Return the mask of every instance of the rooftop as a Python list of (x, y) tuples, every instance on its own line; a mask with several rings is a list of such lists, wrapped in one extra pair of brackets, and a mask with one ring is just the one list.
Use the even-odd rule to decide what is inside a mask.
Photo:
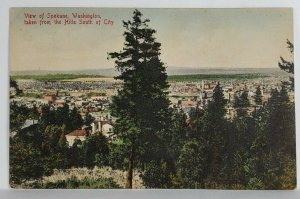
[(75, 130), (65, 136), (86, 136), (87, 134), (86, 130), (84, 129), (77, 129), (79, 130)]

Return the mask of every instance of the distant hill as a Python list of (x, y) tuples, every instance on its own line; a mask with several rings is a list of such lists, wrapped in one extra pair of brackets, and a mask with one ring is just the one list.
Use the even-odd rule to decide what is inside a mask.
[[(288, 74), (278, 68), (210, 68), (182, 67), (167, 67), (167, 72), (169, 76), (174, 75), (179, 75), (202, 74), (250, 74), (254, 73), (255, 74), (262, 74), (278, 76), (288, 76)], [(73, 74), (77, 75), (78, 74), (95, 75), (108, 76), (110, 77), (118, 75), (118, 72), (113, 68), (106, 68), (102, 69), (91, 69), (85, 70), (63, 71), (59, 71), (43, 70), (21, 71), (11, 71), (11, 75), (15, 76), (18, 75), (34, 75), (57, 74)]]
[(240, 74), (254, 74), (273, 75), (277, 76), (280, 75), (287, 75), (287, 73), (283, 71), (278, 68), (229, 68), (194, 68), (176, 67), (168, 67), (167, 70), (168, 75), (182, 75), (201, 74), (225, 74), (229, 75)]
[(93, 75), (110, 76), (114, 76), (118, 74), (113, 68), (107, 68), (103, 69), (97, 69), (79, 70), (69, 70), (71, 71), (63, 70), (33, 70), (15, 71), (11, 71), (11, 74), (9, 74), (13, 76), (28, 75), (37, 75), (56, 74), (66, 74), (83, 75), (81, 74), (89, 75)]

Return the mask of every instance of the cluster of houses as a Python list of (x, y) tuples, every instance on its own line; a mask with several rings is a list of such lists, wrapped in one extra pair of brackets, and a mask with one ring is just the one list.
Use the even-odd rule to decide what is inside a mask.
[(108, 108), (110, 102), (107, 97), (103, 96), (85, 97), (87, 96), (79, 97), (63, 96), (60, 97), (56, 94), (48, 94), (44, 96), (44, 100), (47, 100), (49, 104), (54, 108), (63, 107), (67, 103), (71, 109), (75, 107), (77, 108), (83, 120), (87, 112), (96, 119), (88, 126), (83, 125), (81, 129), (77, 129), (71, 132), (66, 135), (66, 139), (69, 146), (73, 146), (75, 140), (80, 140), (82, 143), (89, 135), (100, 134), (106, 136), (109, 140), (113, 140), (117, 137), (113, 132), (113, 118), (107, 114), (106, 116), (103, 116), (103, 112)]
[[(73, 146), (73, 145), (76, 141), (80, 141), (81, 142), (85, 141), (88, 136), (93, 135), (102, 135), (108, 138), (109, 141), (112, 141), (116, 139), (116, 136), (113, 132), (113, 122), (111, 117), (101, 117), (96, 119), (89, 125), (88, 126), (84, 125), (79, 129), (74, 130), (71, 132), (65, 135), (67, 143), (68, 143), (69, 147)], [(22, 130), (30, 127), (34, 125), (38, 124), (39, 120), (27, 119), (19, 129), (20, 130)], [(11, 137), (13, 137), (17, 134), (18, 130), (14, 129), (10, 134)]]
[(116, 139), (116, 135), (113, 133), (113, 129), (112, 118), (102, 117), (100, 118), (95, 120), (89, 125), (91, 126), (84, 126), (80, 129), (77, 129), (69, 133), (65, 136), (68, 144), (71, 148), (76, 141), (76, 140), (80, 140), (82, 142), (90, 135), (99, 134), (97, 135), (101, 134), (105, 136), (110, 140), (112, 140)]
[[(182, 82), (172, 83), (170, 88), (170, 92), (169, 96), (173, 107), (183, 111), (187, 116), (188, 119), (195, 110), (202, 111), (207, 104), (212, 100), (213, 94), (214, 89), (217, 84), (217, 81), (203, 80), (199, 82), (190, 82), (186, 83)], [(263, 78), (265, 79), (249, 80), (224, 80), (220, 81), (221, 86), (223, 91), (224, 97), (227, 102), (226, 109), (226, 113), (225, 117), (229, 119), (233, 118), (237, 115), (237, 111), (233, 106), (234, 104), (235, 96), (239, 96), (242, 92), (246, 91), (248, 93), (248, 97), (251, 106), (248, 109), (248, 113), (251, 114), (258, 107), (255, 105), (254, 98), (257, 87), (260, 86), (262, 94), (262, 104), (267, 103), (270, 98), (272, 90), (275, 88), (280, 89), (281, 85), (281, 80), (274, 81), (274, 78)], [(290, 91), (289, 96), (291, 101), (294, 101), (294, 93)]]

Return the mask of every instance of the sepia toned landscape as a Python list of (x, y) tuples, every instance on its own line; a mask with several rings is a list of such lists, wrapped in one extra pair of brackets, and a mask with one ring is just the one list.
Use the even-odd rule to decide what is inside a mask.
[(104, 189), (127, 188), (142, 189), (149, 188), (172, 189), (294, 189), (296, 185), (296, 157), (293, 40), (293, 29), (292, 10), (287, 8), (251, 9), (151, 9), (41, 8), (12, 8), (10, 14), (10, 158), (10, 184), (12, 188), (63, 189)]

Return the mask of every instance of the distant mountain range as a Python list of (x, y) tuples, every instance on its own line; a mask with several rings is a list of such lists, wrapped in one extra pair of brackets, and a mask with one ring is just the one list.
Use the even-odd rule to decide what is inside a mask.
[[(283, 76), (288, 75), (287, 73), (283, 71), (278, 68), (209, 68), (175, 67), (168, 67), (167, 70), (168, 75), (178, 75), (201, 74), (248, 74), (255, 73), (278, 76), (279, 75)], [(97, 69), (77, 70), (63, 71), (55, 70), (57, 71), (47, 70), (33, 70), (15, 71), (11, 71), (11, 75), (32, 75), (55, 74), (84, 74), (110, 76), (114, 76), (118, 75), (118, 72), (113, 68), (105, 68), (103, 69)]]

